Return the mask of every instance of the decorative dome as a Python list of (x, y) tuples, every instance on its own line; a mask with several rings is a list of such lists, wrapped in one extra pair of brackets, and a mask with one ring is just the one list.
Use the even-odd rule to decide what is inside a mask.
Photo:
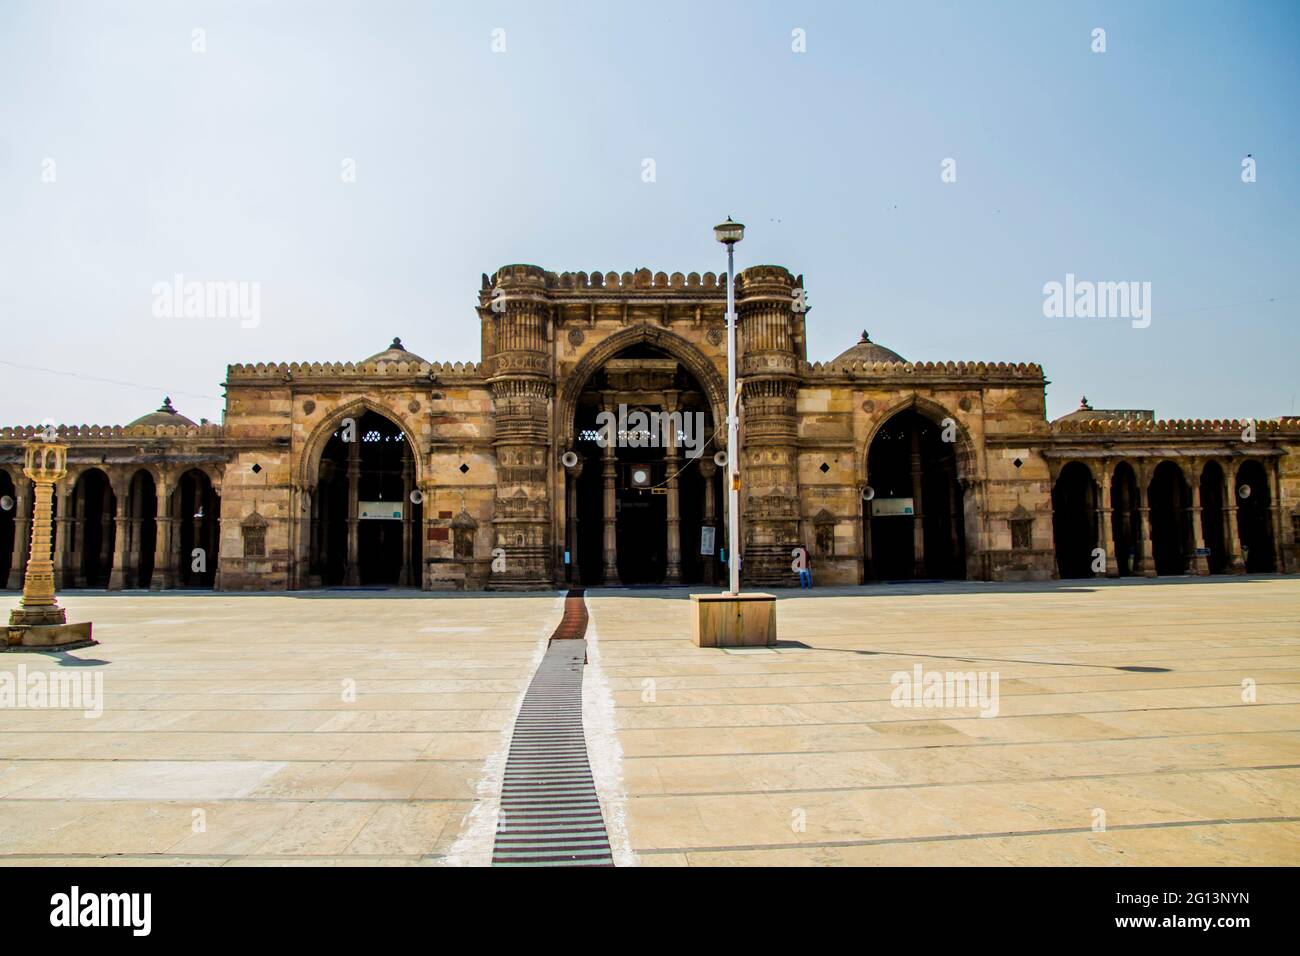
[(870, 363), (874, 362), (891, 363), (902, 363), (908, 361), (892, 350), (872, 342), (868, 333), (864, 330), (859, 342), (835, 358), (834, 363), (857, 362)]
[(1096, 420), (1111, 421), (1137, 420), (1142, 421), (1154, 421), (1154, 410), (1134, 409), (1095, 409), (1089, 404), (1086, 396), (1081, 398), (1079, 407), (1075, 411), (1055, 419), (1054, 422), (1088, 421)]
[(152, 426), (164, 425), (171, 426), (196, 427), (196, 423), (176, 411), (172, 405), (170, 397), (165, 397), (163, 405), (156, 410), (129, 423), (128, 427), (143, 425)]
[(395, 337), (389, 347), (385, 350), (367, 358), (363, 361), (367, 363), (376, 362), (393, 362), (426, 363), (423, 358), (405, 349), (402, 344), (400, 338)]

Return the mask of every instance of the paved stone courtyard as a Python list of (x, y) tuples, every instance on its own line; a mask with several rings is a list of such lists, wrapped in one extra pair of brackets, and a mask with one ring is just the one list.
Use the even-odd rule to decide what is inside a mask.
[[(647, 865), (1300, 864), (1300, 578), (888, 586), (779, 592), (780, 647), (741, 651), (702, 650), (691, 645), (687, 591), (588, 591), (591, 622), (583, 707), (591, 757), (617, 862)], [(89, 719), (80, 710), (0, 709), (0, 859), (7, 863), (398, 864), (484, 863), (490, 851), (503, 756), (516, 707), (563, 609), (560, 596), (340, 592), (264, 595), (65, 594), (70, 620), (93, 619), (101, 646), (59, 655), (5, 653), (0, 672), (103, 674), (103, 714)], [(892, 678), (971, 671), (997, 682), (996, 716), (980, 717), (980, 706), (894, 706)]]

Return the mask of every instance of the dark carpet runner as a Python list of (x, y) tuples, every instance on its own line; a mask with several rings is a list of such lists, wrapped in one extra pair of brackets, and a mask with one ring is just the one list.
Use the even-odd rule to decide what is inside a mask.
[(582, 720), (582, 681), (586, 655), (585, 635), (588, 617), (582, 590), (570, 590), (566, 598), (564, 615), (527, 690), (514, 729), (507, 758), (493, 856), (493, 866), (613, 866), (613, 860), (587, 756)]

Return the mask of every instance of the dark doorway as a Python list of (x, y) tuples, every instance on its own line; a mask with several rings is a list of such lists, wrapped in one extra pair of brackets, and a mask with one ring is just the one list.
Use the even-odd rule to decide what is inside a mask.
[(1202, 538), (1206, 549), (1210, 552), (1207, 558), (1208, 569), (1211, 574), (1221, 574), (1227, 570), (1224, 499), (1224, 472), (1217, 462), (1210, 461), (1202, 470), (1199, 486)]
[(128, 500), (129, 504), (128, 521), (129, 535), (126, 573), (124, 577), (124, 586), (128, 588), (149, 588), (152, 576), (157, 538), (157, 507), (156, 488), (153, 477), (149, 472), (142, 470), (134, 474), (129, 487)]
[(173, 495), (179, 552), (178, 556), (178, 579), (180, 587), (197, 589), (214, 587), (219, 556), (220, 501), (207, 474), (200, 469), (191, 469), (183, 474)]
[[(956, 441), (944, 441), (944, 428), (913, 409), (895, 414), (877, 433), (868, 452), (867, 479), (874, 497), (864, 503), (865, 578), (887, 580), (921, 577), (960, 579), (965, 577), (963, 502), (956, 466)], [(916, 542), (917, 510), (921, 522), (923, 554), (918, 561)], [(916, 501), (918, 490), (921, 501), (919, 510)]]
[(8, 471), (0, 470), (0, 588), (6, 587), (9, 575), (13, 567), (13, 553), (17, 528), (18, 501), (14, 482)]
[[(373, 410), (354, 417), (355, 429), (345, 432), (342, 422), (323, 448), (314, 503), (310, 562), (311, 574), (325, 586), (404, 586), (420, 580), (420, 530), (423, 526), (421, 505), (409, 499), (415, 488), (413, 448), (399, 425)], [(349, 568), (348, 540), (351, 503), (349, 481), (356, 480), (356, 566)]]
[(1267, 475), (1260, 461), (1248, 460), (1238, 467), (1235, 492), (1238, 511), (1238, 524), (1246, 571), (1250, 573), (1271, 573), (1276, 569), (1272, 528), (1271, 497)]
[(111, 574), (116, 534), (115, 518), (117, 502), (109, 480), (103, 471), (93, 468), (81, 473), (75, 486), (77, 537), (76, 586), (88, 588), (107, 588)]
[[(583, 461), (577, 484), (577, 512), (578, 568), (583, 584), (608, 583), (604, 567), (606, 508), (612, 491), (618, 584), (703, 583), (715, 575), (722, 536), (718, 500), (722, 468), (706, 479), (701, 475), (700, 462), (715, 455), (711, 410), (702, 386), (670, 353), (650, 346), (640, 345), (622, 351), (591, 376), (578, 397), (574, 418), (575, 452)], [(627, 429), (618, 429), (611, 457), (601, 445), (601, 411), (616, 413), (621, 405), (625, 409)], [(676, 484), (679, 575), (674, 580), (670, 573), (670, 486)], [(712, 525), (718, 529), (713, 555), (700, 555), (701, 534), (710, 506), (706, 488), (712, 496)], [(670, 453), (663, 418), (670, 410), (678, 414), (677, 425), (687, 430)]]
[(1096, 485), (1087, 466), (1080, 462), (1069, 462), (1061, 471), (1053, 488), (1053, 526), (1058, 570), (1060, 578), (1081, 578), (1093, 576), (1094, 549), (1098, 548), (1097, 495)]
[(1180, 467), (1173, 462), (1166, 461), (1157, 466), (1149, 486), (1152, 545), (1157, 575), (1184, 575), (1188, 569), (1190, 526), (1190, 490)]
[(1111, 483), (1112, 532), (1115, 551), (1115, 559), (1120, 576), (1129, 576), (1135, 573), (1140, 545), (1140, 528), (1141, 514), (1139, 508), (1138, 483), (1135, 471), (1127, 462), (1120, 462), (1113, 472)]

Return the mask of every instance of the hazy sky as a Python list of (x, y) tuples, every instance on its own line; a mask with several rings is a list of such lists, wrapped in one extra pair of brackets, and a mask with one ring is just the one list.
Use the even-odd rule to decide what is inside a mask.
[[(360, 360), (397, 336), (428, 360), (478, 360), (476, 296), (480, 274), (515, 261), (562, 270), (720, 271), (726, 261), (710, 227), (728, 213), (749, 226), (737, 264), (780, 263), (807, 277), (809, 358), (830, 360), (864, 330), (911, 360), (1041, 361), (1047, 373), (1049, 414), (1071, 411), (1085, 391), (1094, 407), (1154, 407), (1161, 418), (1300, 415), (1300, 3), (624, 3), (236, 2), (0, 2), (0, 422), (123, 423), (156, 407), (166, 392), (189, 417), (218, 419), (227, 362)], [(1043, 285), (1070, 274), (1089, 280), (1151, 282), (1152, 321), (1043, 317)], [(260, 322), (155, 317), (151, 288), (174, 277), (260, 282)], [(1246, 154), (1258, 160), (1256, 183), (1240, 180)], [(940, 181), (944, 159), (956, 159), (957, 182)], [(1091, 51), (1095, 27), (1106, 29), (1106, 53)], [(806, 53), (792, 51), (794, 29), (806, 31)], [(643, 182), (643, 160), (654, 159), (655, 182)], [(356, 182), (342, 181), (346, 159), (355, 160)]]

